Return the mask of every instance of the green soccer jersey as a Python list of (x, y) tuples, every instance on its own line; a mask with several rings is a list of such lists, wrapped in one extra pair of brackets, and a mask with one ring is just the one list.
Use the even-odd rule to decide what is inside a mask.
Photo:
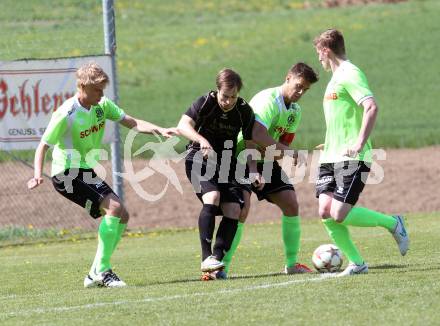
[[(249, 103), (255, 114), (255, 121), (266, 127), (268, 133), (274, 140), (278, 142), (281, 136), (285, 133), (295, 133), (301, 120), (301, 107), (296, 103), (291, 103), (289, 107), (286, 107), (281, 91), (281, 87), (272, 88), (266, 89), (256, 94)], [(244, 149), (245, 145), (241, 133), (239, 133), (238, 140), (239, 144), (238, 148), (240, 151)]]
[(99, 152), (104, 134), (106, 120), (119, 121), (123, 119), (126, 114), (117, 105), (107, 98), (103, 97), (98, 104), (93, 106), (88, 110), (79, 103), (77, 95), (65, 101), (53, 114), (48, 126), (42, 138), (43, 142), (48, 145), (54, 146), (52, 166), (52, 176), (60, 173), (69, 168), (93, 168), (99, 160)]
[(350, 160), (358, 160), (371, 162), (371, 142), (369, 138), (359, 155), (354, 158), (342, 155), (343, 151), (357, 142), (362, 123), (363, 115), (363, 109), (361, 104), (365, 99), (373, 97), (365, 75), (360, 69), (348, 61), (344, 61), (337, 69), (334, 73), (326, 89), (323, 103), (326, 126), (326, 133), (324, 149), (320, 157), (320, 163), (332, 163)]

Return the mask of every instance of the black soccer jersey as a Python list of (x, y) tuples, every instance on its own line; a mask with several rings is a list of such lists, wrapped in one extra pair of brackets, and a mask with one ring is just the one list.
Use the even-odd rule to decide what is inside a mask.
[[(201, 135), (206, 138), (218, 155), (221, 155), (226, 140), (231, 140), (233, 145), (232, 150), (235, 153), (237, 142), (237, 137), (240, 131), (242, 131), (244, 140), (252, 140), (252, 130), (255, 119), (253, 111), (249, 104), (243, 99), (239, 97), (233, 109), (229, 110), (228, 112), (224, 112), (220, 107), (217, 100), (217, 91), (212, 91), (197, 99), (190, 107), (185, 114), (190, 117), (195, 121), (195, 130)], [(199, 143), (192, 143), (189, 145), (194, 149), (200, 149)]]

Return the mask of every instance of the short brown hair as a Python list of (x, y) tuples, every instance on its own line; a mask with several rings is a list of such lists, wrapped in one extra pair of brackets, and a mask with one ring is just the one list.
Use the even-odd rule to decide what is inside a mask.
[(344, 38), (342, 34), (339, 30), (333, 29), (328, 29), (322, 33), (314, 39), (314, 46), (318, 48), (323, 47), (329, 48), (337, 56), (343, 56), (346, 54), (345, 49), (345, 45)]
[(219, 90), (223, 87), (224, 87), (228, 89), (232, 89), (236, 87), (238, 92), (240, 91), (243, 85), (242, 80), (239, 74), (233, 70), (228, 68), (224, 68), (217, 74), (216, 81), (216, 85)]
[(287, 75), (291, 74), (296, 76), (301, 77), (308, 81), (311, 84), (317, 82), (319, 78), (317, 73), (310, 66), (305, 63), (301, 62), (294, 64), (289, 70)]
[(93, 85), (104, 83), (109, 83), (109, 77), (99, 65), (95, 62), (88, 62), (80, 67), (76, 72), (77, 84), (78, 89), (80, 86)]

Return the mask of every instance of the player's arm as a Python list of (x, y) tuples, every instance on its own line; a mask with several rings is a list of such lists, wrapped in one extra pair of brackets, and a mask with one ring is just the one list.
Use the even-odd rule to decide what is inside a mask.
[(288, 150), (291, 149), (287, 146), (281, 143), (276, 141), (269, 135), (267, 130), (265, 126), (259, 122), (255, 121), (252, 131), (252, 140), (258, 145), (265, 148), (266, 147), (275, 145), (275, 149), (278, 150)]
[[(250, 174), (254, 175), (254, 179), (252, 182), (256, 188), (260, 190), (263, 189), (264, 185), (265, 185), (265, 181), (262, 175), (258, 172), (257, 165), (257, 160), (255, 160), (251, 155), (247, 155), (247, 165), (249, 169)], [(251, 140), (245, 140), (246, 149), (253, 149), (258, 150), (256, 144)]]
[(68, 114), (67, 110), (59, 109), (52, 114), (52, 115), (48, 125), (35, 152), (34, 161), (34, 176), (28, 181), (27, 185), (30, 190), (40, 185), (43, 181), (42, 177), (43, 173), (43, 167), (45, 156), (49, 147), (49, 146), (53, 146), (64, 136), (66, 132), (68, 127), (67, 118)]
[(33, 189), (40, 185), (40, 184), (44, 182), (42, 177), (44, 160), (47, 151), (49, 147), (48, 145), (41, 141), (38, 146), (35, 153), (34, 162), (34, 176), (27, 182), (28, 189)]
[(133, 128), (142, 133), (149, 134), (157, 133), (167, 138), (171, 137), (177, 134), (177, 130), (174, 128), (163, 128), (144, 120), (134, 118), (126, 114), (119, 123), (128, 128), (133, 129)]
[(189, 140), (200, 144), (200, 147), (204, 156), (208, 155), (212, 148), (209, 142), (201, 135), (195, 130), (195, 122), (192, 118), (185, 114), (183, 114), (178, 124), (177, 129), (178, 134), (183, 136)]
[[(294, 151), (293, 157), (294, 159), (293, 165), (295, 166), (299, 165), (300, 166), (304, 164), (306, 165), (307, 163), (307, 157), (302, 154), (298, 151)], [(280, 138), (280, 143), (285, 144), (283, 145), (289, 146), (289, 148), (295, 137), (295, 133), (285, 132)]]
[[(293, 151), (290, 147), (280, 142), (275, 141), (269, 134), (265, 126), (258, 121), (255, 121), (254, 126), (252, 129), (252, 139), (259, 147), (264, 149), (263, 152), (266, 157), (268, 157), (268, 154), (272, 156), (274, 160), (278, 160), (278, 159), (282, 158), (286, 151)], [(293, 152), (295, 157), (297, 155), (296, 151)], [(270, 151), (268, 151), (268, 147), (270, 147)], [(272, 150), (273, 152), (269, 154)]]
[(295, 133), (293, 133), (285, 132), (280, 138), (280, 143), (281, 143), (287, 146), (290, 146), (293, 141), (295, 137)]
[(358, 137), (357, 142), (352, 146), (347, 149), (345, 155), (351, 157), (356, 157), (360, 151), (361, 152), (371, 133), (374, 127), (378, 111), (378, 107), (373, 97), (368, 97), (370, 98), (365, 99), (361, 104), (364, 110), (361, 128)]

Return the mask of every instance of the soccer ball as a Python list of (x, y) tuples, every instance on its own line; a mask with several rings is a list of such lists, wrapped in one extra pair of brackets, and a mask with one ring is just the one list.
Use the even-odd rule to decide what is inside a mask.
[(318, 272), (325, 273), (339, 272), (343, 262), (342, 253), (338, 247), (332, 244), (325, 244), (319, 246), (314, 252), (312, 257), (312, 261), (314, 266)]

